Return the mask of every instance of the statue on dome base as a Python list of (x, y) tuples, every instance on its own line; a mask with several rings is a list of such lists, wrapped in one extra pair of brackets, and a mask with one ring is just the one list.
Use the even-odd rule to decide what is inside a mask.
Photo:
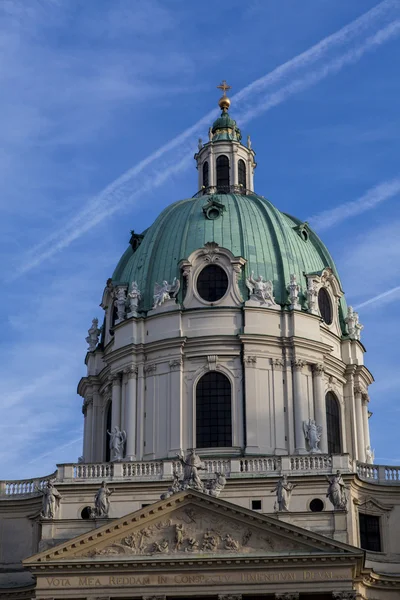
[(326, 476), (329, 485), (326, 496), (330, 501), (334, 507), (335, 510), (345, 510), (347, 506), (347, 502), (346, 487), (343, 480), (342, 476), (339, 470), (330, 478)]
[(373, 464), (374, 462), (374, 451), (369, 444), (366, 448), (366, 463), (369, 464)]
[(355, 312), (352, 306), (348, 306), (348, 311), (346, 319), (345, 317), (345, 322), (347, 326), (349, 337), (350, 339), (360, 341), (361, 333), (362, 328), (363, 330), (363, 326), (359, 322), (359, 316), (357, 312)]
[(95, 507), (94, 511), (92, 511), (92, 518), (107, 518), (109, 513), (110, 503), (109, 496), (114, 492), (108, 488), (106, 482), (103, 480), (101, 486), (97, 492), (94, 499)]
[(285, 512), (289, 511), (289, 505), (292, 493), (297, 484), (293, 484), (288, 481), (287, 475), (283, 475), (278, 481), (277, 485), (270, 493), (276, 493), (276, 500), (274, 506), (274, 511), (279, 512), (283, 511)]
[(305, 438), (308, 442), (310, 449), (310, 453), (322, 453), (318, 445), (320, 443), (323, 427), (316, 424), (315, 420), (310, 419), (307, 421), (303, 421), (303, 429)]
[(289, 295), (290, 303), (290, 308), (293, 310), (300, 310), (301, 306), (299, 301), (299, 297), (300, 287), (297, 283), (296, 275), (291, 273), (290, 278), (290, 283), (288, 286)]
[(126, 432), (119, 429), (116, 425), (112, 430), (107, 432), (110, 437), (110, 441), (111, 461), (121, 461), (123, 458), (124, 450), (126, 439)]
[(116, 291), (116, 297), (114, 301), (114, 305), (116, 306), (117, 312), (117, 322), (121, 322), (125, 319), (126, 311), (126, 291), (125, 287), (118, 287)]
[(153, 310), (162, 305), (167, 300), (175, 299), (179, 291), (180, 287), (180, 281), (175, 277), (171, 285), (165, 279), (162, 283), (162, 285), (155, 283), (154, 287), (153, 304)]
[(265, 281), (261, 275), (258, 276), (256, 280), (254, 277), (254, 271), (252, 271), (251, 276), (246, 278), (246, 285), (250, 292), (250, 300), (255, 300), (261, 303), (266, 305), (266, 307), (278, 307), (275, 301), (273, 294), (273, 281)]
[(308, 311), (312, 314), (318, 315), (318, 291), (314, 279), (308, 277), (307, 284), (307, 289), (306, 293), (308, 305)]
[(129, 305), (130, 307), (128, 316), (134, 316), (137, 314), (138, 308), (139, 303), (141, 299), (141, 293), (139, 289), (138, 285), (136, 281), (131, 282), (131, 288), (128, 294)]
[(101, 329), (98, 326), (98, 320), (99, 319), (95, 318), (92, 320), (92, 324), (88, 332), (89, 335), (85, 338), (85, 340), (88, 344), (88, 351), (91, 352), (95, 350), (97, 346), (99, 341), (99, 337), (101, 333)]
[(47, 481), (43, 489), (36, 486), (36, 491), (43, 495), (41, 517), (45, 519), (54, 519), (56, 511), (58, 510), (62, 496), (55, 487), (53, 481)]

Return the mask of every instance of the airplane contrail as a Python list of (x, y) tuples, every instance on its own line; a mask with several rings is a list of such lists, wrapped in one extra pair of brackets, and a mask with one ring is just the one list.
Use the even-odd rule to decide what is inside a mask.
[(353, 217), (373, 208), (385, 201), (392, 198), (400, 193), (400, 177), (385, 181), (377, 185), (370, 189), (358, 199), (340, 205), (330, 210), (324, 211), (309, 218), (308, 221), (313, 229), (320, 231), (325, 230), (350, 217)]
[[(378, 21), (390, 18), (394, 10), (400, 7), (399, 0), (384, 0), (375, 7), (338, 31), (322, 40), (304, 52), (276, 68), (270, 73), (248, 85), (231, 98), (237, 103), (238, 118), (244, 123), (284, 101), (292, 95), (313, 85), (332, 73), (336, 73), (348, 64), (356, 62), (368, 51), (382, 44), (400, 33), (400, 21), (396, 20), (376, 31)], [(54, 232), (28, 251), (21, 266), (14, 272), (14, 278), (25, 273), (68, 246), (97, 224), (148, 190), (152, 190), (163, 184), (172, 175), (188, 167), (193, 151), (193, 138), (201, 133), (219, 111), (213, 110), (190, 127), (148, 156), (115, 180), (96, 196), (75, 216), (60, 229)], [(328, 54), (338, 46), (348, 43), (362, 34), (368, 33), (371, 28), (375, 28), (375, 33), (348, 51), (329, 61), (324, 65), (291, 81), (265, 98), (265, 92), (270, 88), (294, 76), (299, 69), (308, 67), (317, 61), (326, 58)], [(252, 102), (252, 111), (246, 109), (246, 100)], [(263, 94), (257, 106), (255, 93)], [(156, 165), (156, 170), (148, 168)]]
[(399, 285), (371, 298), (366, 301), (355, 306), (353, 307), (356, 309), (364, 308), (365, 307), (375, 303), (397, 292), (400, 292), (400, 285)]

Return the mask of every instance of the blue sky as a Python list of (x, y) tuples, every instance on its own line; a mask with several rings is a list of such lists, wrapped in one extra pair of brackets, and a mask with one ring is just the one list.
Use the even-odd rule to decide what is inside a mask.
[(57, 463), (74, 462), (81, 453), (83, 416), (76, 386), (85, 369), (86, 335), (93, 316), (101, 317), (100, 301), (104, 285), (128, 243), (130, 230), (143, 231), (167, 204), (197, 192), (197, 174), (193, 159), (199, 135), (206, 138), (219, 96), (215, 86), (224, 78), (232, 85), (232, 114), (246, 136), (250, 132), (257, 159), (255, 189), (284, 211), (312, 222), (336, 260), (348, 303), (360, 306), (367, 365), (377, 381), (371, 388), (371, 436), (378, 462), (400, 464), (398, 391), (400, 380), (397, 352), (400, 291), (400, 165), (399, 107), (400, 1), (342, 0), (232, 0), (227, 5), (204, 0), (200, 5), (182, 0), (69, 0), (3, 0), (0, 5), (0, 170), (2, 297), (0, 353), (1, 401), (1, 478), (17, 478), (49, 474)]

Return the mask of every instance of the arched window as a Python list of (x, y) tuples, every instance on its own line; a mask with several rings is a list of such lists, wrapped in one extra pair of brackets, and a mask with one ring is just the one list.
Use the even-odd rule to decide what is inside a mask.
[(199, 380), (196, 390), (196, 448), (224, 447), (228, 447), (232, 446), (232, 425), (231, 402), (231, 386), (230, 382), (226, 376), (216, 371), (210, 371)]
[(105, 461), (108, 462), (110, 461), (110, 438), (107, 432), (112, 430), (111, 429), (112, 409), (112, 403), (110, 400), (107, 410), (107, 414), (105, 432)]
[(209, 187), (209, 165), (207, 161), (203, 163), (203, 181), (202, 185), (206, 188)]
[(332, 323), (332, 307), (330, 298), (329, 294), (326, 289), (322, 287), (319, 291), (318, 296), (318, 303), (321, 316), (325, 323), (329, 325)]
[(340, 410), (338, 401), (332, 392), (328, 392), (326, 395), (326, 411), (327, 429), (328, 449), (328, 453), (333, 454), (341, 454), (340, 425)]
[(225, 188), (227, 192), (230, 185), (229, 168), (229, 160), (227, 156), (222, 155), (217, 158), (216, 162), (217, 178), (217, 188)]
[(245, 188), (247, 187), (246, 178), (246, 167), (245, 163), (241, 158), (238, 162), (238, 182), (240, 187), (241, 185), (244, 189)]

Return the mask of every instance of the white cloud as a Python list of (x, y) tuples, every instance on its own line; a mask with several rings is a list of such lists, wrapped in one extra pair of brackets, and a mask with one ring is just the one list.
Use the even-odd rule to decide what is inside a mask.
[(399, 177), (380, 183), (369, 190), (358, 199), (340, 205), (332, 209), (324, 211), (309, 218), (308, 220), (311, 226), (318, 231), (322, 231), (328, 229), (349, 218), (356, 216), (374, 208), (387, 200), (391, 199), (400, 194), (400, 176)]

